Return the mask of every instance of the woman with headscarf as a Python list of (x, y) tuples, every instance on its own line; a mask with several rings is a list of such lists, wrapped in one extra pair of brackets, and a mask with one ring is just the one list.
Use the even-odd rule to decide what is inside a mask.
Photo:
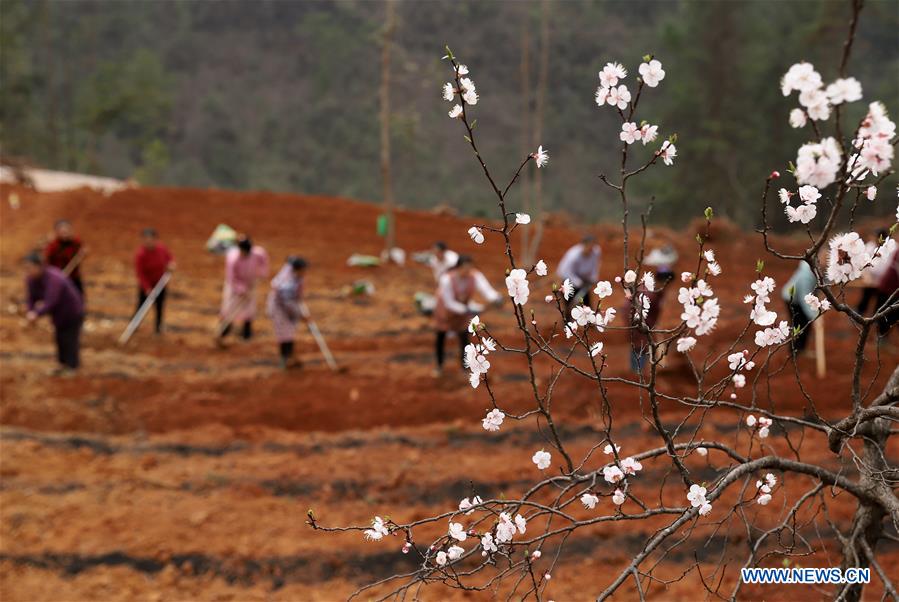
[(460, 361), (464, 367), (465, 347), (468, 341), (467, 330), (471, 319), (477, 312), (472, 302), (475, 293), (479, 294), (489, 302), (498, 303), (503, 298), (489, 283), (484, 275), (473, 266), (471, 257), (462, 254), (453, 268), (443, 273), (438, 280), (434, 318), (436, 334), (435, 349), (436, 361), (435, 376), (442, 375), (445, 353), (445, 343), (448, 333), (452, 332), (458, 337), (460, 349)]
[(289, 257), (277, 274), (271, 281), (271, 289), (267, 298), (267, 312), (272, 319), (275, 335), (279, 345), (280, 363), (281, 368), (299, 367), (301, 363), (294, 358), (294, 348), (298, 321), (308, 319), (302, 303), (304, 284), (304, 276), (307, 264), (303, 258), (295, 257)]
[(225, 323), (219, 337), (219, 345), (238, 321), (243, 323), (240, 336), (247, 341), (252, 337), (252, 323), (256, 310), (256, 286), (259, 279), (267, 277), (269, 270), (269, 258), (264, 248), (258, 245), (254, 245), (248, 237), (243, 236), (236, 245), (228, 250), (225, 257), (225, 279), (221, 312), (221, 320)]

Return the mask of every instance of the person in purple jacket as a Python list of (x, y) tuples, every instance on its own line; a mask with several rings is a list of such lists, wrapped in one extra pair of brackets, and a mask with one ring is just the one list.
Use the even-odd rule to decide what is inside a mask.
[(84, 306), (78, 289), (60, 269), (45, 265), (39, 253), (32, 253), (24, 258), (26, 274), (27, 302), (27, 319), (31, 325), (43, 315), (49, 315), (54, 325), (58, 359), (62, 371), (76, 370), (79, 366), (80, 337), (84, 316)]

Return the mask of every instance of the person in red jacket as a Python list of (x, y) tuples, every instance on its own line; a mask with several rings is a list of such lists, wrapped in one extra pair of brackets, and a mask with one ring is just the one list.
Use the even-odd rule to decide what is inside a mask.
[(81, 259), (85, 255), (86, 250), (81, 241), (74, 233), (71, 223), (64, 219), (56, 221), (54, 228), (55, 238), (44, 248), (44, 262), (48, 265), (63, 271), (67, 268), (75, 257), (81, 254), (79, 261), (67, 275), (84, 298), (84, 289), (80, 266)]
[[(165, 273), (174, 269), (175, 265), (173, 256), (167, 248), (158, 239), (158, 232), (152, 228), (147, 228), (142, 231), (142, 243), (135, 255), (135, 269), (139, 285), (137, 310), (139, 310), (153, 289)], [(163, 288), (156, 299), (155, 304), (156, 313), (155, 330), (158, 335), (162, 332), (163, 317), (166, 289)]]

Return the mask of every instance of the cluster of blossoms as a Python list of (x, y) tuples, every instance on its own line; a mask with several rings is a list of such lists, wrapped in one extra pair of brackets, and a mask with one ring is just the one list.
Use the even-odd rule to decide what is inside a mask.
[(736, 388), (741, 388), (745, 386), (746, 378), (744, 374), (738, 373), (741, 371), (749, 372), (756, 366), (752, 360), (748, 360), (749, 353), (747, 349), (742, 351), (733, 353), (727, 356), (730, 370), (734, 373), (732, 379)]
[(746, 295), (744, 298), (744, 303), (754, 303), (754, 307), (750, 313), (750, 319), (756, 324), (760, 326), (770, 326), (777, 320), (777, 313), (767, 309), (767, 305), (770, 301), (770, 294), (774, 291), (776, 284), (773, 278), (766, 276), (755, 281), (750, 285), (755, 295)]
[[(895, 147), (890, 143), (896, 134), (896, 124), (889, 117), (883, 104), (879, 102), (872, 102), (869, 106), (869, 110), (858, 131), (858, 136), (852, 144), (859, 151), (849, 159), (852, 170), (852, 180), (862, 180), (870, 173), (876, 176), (881, 172), (888, 170), (894, 157)], [(869, 201), (876, 193), (876, 188), (873, 195), (869, 189)]]
[(754, 303), (753, 308), (750, 313), (750, 319), (757, 325), (766, 328), (756, 331), (754, 339), (757, 346), (764, 347), (778, 345), (787, 340), (790, 334), (790, 329), (787, 321), (780, 321), (777, 326), (771, 326), (776, 322), (778, 317), (777, 313), (768, 309), (767, 305), (770, 301), (770, 294), (774, 291), (776, 284), (772, 278), (766, 276), (755, 281), (751, 286), (754, 294), (744, 296), (744, 303)]
[(808, 293), (803, 299), (806, 304), (812, 309), (819, 314), (823, 313), (831, 308), (831, 303), (826, 299), (821, 299), (812, 293)]
[[(608, 62), (599, 73), (600, 84), (596, 91), (595, 100), (598, 106), (602, 107), (606, 105), (614, 106), (620, 111), (627, 109), (632, 97), (626, 85), (618, 83), (627, 77), (627, 70), (619, 63)], [(620, 134), (620, 140), (629, 145), (638, 141), (642, 142), (644, 146), (655, 141), (658, 135), (658, 126), (645, 122), (638, 123), (624, 120)], [(638, 71), (643, 83), (649, 87), (656, 87), (665, 76), (665, 72), (660, 61), (653, 58), (639, 65)], [(677, 152), (676, 148), (672, 141), (666, 140), (656, 153), (666, 165), (672, 165)]]
[(869, 248), (855, 231), (834, 236), (829, 242), (829, 251), (827, 267), (827, 276), (830, 281), (836, 284), (847, 283), (860, 277), (866, 269), (879, 267), (882, 262), (887, 261), (896, 248), (896, 241), (891, 238), (886, 239), (879, 247)]
[[(477, 388), (481, 381), (481, 376), (486, 374), (490, 367), (490, 363), (487, 358), (490, 352), (495, 351), (497, 347), (495, 342), (492, 338), (486, 337), (481, 337), (480, 342), (474, 343), (470, 343), (465, 347), (464, 366), (470, 371), (469, 380), (472, 387)], [(483, 327), (478, 316), (476, 316), (471, 320), (468, 331), (473, 334), (477, 333), (478, 329)]]
[[(780, 188), (779, 195), (780, 201), (784, 204), (785, 212), (788, 218), (791, 223), (800, 222), (807, 225), (816, 215), (816, 204), (821, 195), (817, 188), (811, 185), (804, 185), (799, 187), (798, 193), (793, 193), (784, 188)], [(791, 197), (797, 194), (802, 203), (795, 207), (790, 204)]]
[(768, 437), (770, 433), (770, 428), (773, 424), (773, 421), (767, 417), (761, 416), (757, 418), (751, 414), (746, 417), (746, 425), (757, 430), (758, 437), (763, 439)]
[[(711, 296), (715, 294), (705, 280), (697, 280), (696, 286), (679, 288), (677, 294), (677, 300), (685, 308), (680, 319), (687, 323), (687, 328), (691, 328), (697, 336), (702, 336), (711, 332), (718, 323), (718, 316), (721, 312), (721, 308), (718, 304), (718, 298)], [(695, 341), (691, 344), (686, 339), (693, 337), (685, 337), (678, 341), (678, 350), (686, 351), (692, 347)]]
[(483, 500), (479, 496), (475, 495), (471, 499), (467, 498), (467, 497), (461, 500), (458, 507), (460, 512), (470, 515), (474, 511), (472, 508), (482, 503)]
[(775, 346), (783, 343), (789, 339), (790, 335), (790, 328), (788, 322), (784, 320), (779, 322), (777, 326), (763, 329), (756, 332), (754, 338), (755, 344), (761, 347)]
[(757, 496), (756, 500), (759, 505), (766, 505), (772, 500), (771, 492), (777, 482), (776, 477), (771, 473), (767, 473), (764, 478), (764, 480), (756, 480)]
[(389, 530), (383, 520), (380, 516), (376, 516), (372, 522), (372, 527), (364, 532), (363, 534), (366, 539), (374, 541), (379, 541), (385, 536), (389, 534)]
[(811, 185), (820, 188), (825, 188), (836, 180), (840, 165), (842, 154), (836, 139), (832, 137), (827, 137), (816, 143), (812, 142), (802, 145), (798, 151), (794, 175), (800, 185)]
[(482, 555), (484, 556), (499, 551), (499, 546), (505, 543), (511, 542), (516, 532), (523, 534), (526, 532), (526, 519), (518, 513), (513, 520), (507, 512), (501, 512), (497, 523), (494, 530), (486, 533), (481, 537)]
[(487, 413), (486, 417), (482, 421), (482, 425), (485, 430), (494, 432), (499, 430), (505, 418), (505, 414), (499, 409), (494, 409)]
[[(626, 475), (630, 475), (635, 476), (643, 467), (639, 461), (630, 456), (619, 460), (621, 461), (607, 465), (603, 469), (603, 476), (605, 481), (611, 484), (616, 484), (622, 481)], [(610, 446), (606, 446), (606, 454), (610, 455), (613, 453)], [(621, 448), (616, 446), (614, 454)]]
[(782, 79), (781, 88), (784, 96), (790, 95), (794, 90), (799, 92), (799, 103), (804, 109), (794, 109), (790, 115), (790, 123), (794, 128), (803, 127), (806, 123), (806, 118), (816, 121), (827, 120), (830, 116), (832, 106), (860, 100), (862, 96), (861, 84), (854, 78), (839, 78), (825, 88), (821, 76), (810, 63), (802, 62), (792, 65)]
[(708, 515), (712, 510), (712, 504), (706, 499), (707, 489), (704, 487), (696, 484), (692, 484), (687, 494), (687, 498), (693, 508), (699, 508), (699, 514), (703, 516)]
[(632, 144), (640, 140), (644, 146), (649, 143), (654, 141), (657, 137), (658, 131), (658, 126), (642, 122), (639, 126), (633, 122), (626, 122), (622, 124), (622, 132), (619, 134), (620, 140), (628, 144)]
[[(471, 105), (476, 105), (478, 101), (478, 97), (474, 83), (470, 78), (465, 77), (469, 72), (468, 68), (464, 65), (457, 65), (456, 70), (459, 77), (459, 89), (452, 83), (448, 82), (443, 85), (443, 97), (446, 101), (451, 102), (455, 100), (457, 95), (460, 97), (464, 104)], [(463, 112), (463, 106), (460, 104), (455, 104), (448, 114), (450, 118), (454, 119), (460, 117)]]
[(510, 271), (505, 281), (509, 295), (515, 304), (519, 305), (523, 305), (527, 302), (529, 295), (529, 284), (527, 278), (527, 272), (523, 269), (517, 268)]

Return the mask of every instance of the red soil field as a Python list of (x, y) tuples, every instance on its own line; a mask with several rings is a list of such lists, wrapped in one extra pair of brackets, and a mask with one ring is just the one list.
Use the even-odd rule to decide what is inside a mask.
[[(365, 524), (377, 513), (405, 522), (455, 508), (474, 483), (484, 493), (517, 495), (538, 477), (529, 456), (544, 445), (533, 424), (511, 425), (496, 436), (479, 428), (490, 401), (483, 389), (472, 391), (462, 373), (432, 378), (430, 320), (415, 312), (413, 294), (434, 288), (429, 269), (414, 263), (370, 269), (346, 267), (351, 252), (378, 254), (382, 243), (374, 231), (378, 207), (345, 199), (280, 194), (174, 189), (133, 189), (106, 196), (85, 190), (44, 195), (16, 188), (22, 207), (14, 211), (0, 193), (0, 393), (0, 595), (5, 600), (341, 600), (364, 584), (415, 567), (400, 551), (401, 541), (364, 542), (358, 533), (330, 535), (312, 531), (305, 523), (308, 507), (326, 525)], [(274, 268), (290, 253), (309, 259), (308, 303), (345, 372), (330, 372), (307, 334), (298, 343), (303, 370), (279, 372), (270, 324), (261, 311), (255, 340), (217, 349), (212, 340), (221, 291), (222, 259), (203, 250), (205, 241), (218, 222), (249, 233), (270, 252)], [(48, 327), (26, 328), (18, 309), (24, 291), (17, 259), (43, 239), (61, 216), (70, 219), (91, 250), (84, 266), (89, 314), (83, 338), (83, 370), (70, 379), (48, 376), (54, 360)], [(556, 600), (593, 599), (658, 523), (588, 529), (571, 540), (546, 594)], [(765, 271), (783, 284), (794, 267), (765, 255), (759, 237), (715, 224), (711, 242), (725, 271), (713, 284), (724, 308), (718, 330), (701, 344), (720, 351), (745, 328), (748, 310), (741, 300), (754, 276), (756, 259), (766, 259)], [(168, 333), (156, 338), (146, 324), (124, 349), (115, 343), (134, 311), (136, 289), (131, 262), (141, 228), (155, 226), (178, 260), (167, 306)], [(472, 256), (498, 289), (507, 263), (496, 238), (476, 247), (465, 234), (473, 219), (401, 210), (397, 220), (398, 245), (410, 252), (425, 249), (438, 239)], [(846, 414), (855, 332), (840, 316), (828, 320), (828, 376), (815, 379), (813, 358), (799, 358), (806, 390), (823, 416)], [(554, 406), (572, 449), (584, 453), (596, 440), (598, 402), (594, 386), (571, 376), (556, 390)], [(632, 389), (610, 388), (618, 428), (631, 451), (658, 446)], [(806, 407), (791, 365), (771, 377), (770, 386), (746, 387), (742, 399), (800, 416)], [(512, 411), (529, 407), (520, 363), (498, 356), (491, 379), (499, 400)], [(679, 271), (695, 265), (695, 233), (652, 229), (648, 246), (668, 242), (680, 251)], [(601, 278), (611, 279), (620, 267), (621, 233), (614, 225), (591, 228), (605, 251)], [(553, 266), (583, 229), (548, 226), (539, 255)], [(877, 394), (898, 355), (870, 345), (864, 376)], [(692, 600), (706, 595), (695, 574), (649, 591), (656, 599)], [(687, 367), (673, 356), (660, 377), (660, 388), (673, 394), (696, 391)], [(628, 375), (628, 342), (621, 332), (608, 332), (605, 341), (609, 375)], [(798, 587), (744, 589), (745, 599), (817, 599), (826, 591)], [(481, 316), (501, 339), (514, 336), (508, 305)], [(664, 562), (657, 576), (673, 580), (696, 561), (691, 551)], [(552, 315), (540, 300), (552, 286), (550, 276), (532, 283), (532, 304), (549, 328)], [(368, 299), (339, 298), (339, 289), (364, 277), (376, 286)], [(706, 425), (703, 436), (734, 441), (738, 413), (729, 421)], [(649, 462), (642, 482), (648, 488), (670, 470), (663, 461)], [(708, 528), (707, 552), (697, 551), (700, 565), (712, 567), (720, 553)], [(662, 325), (677, 324), (679, 309), (673, 297), (663, 311)], [(837, 499), (831, 517), (848, 521), (853, 504)], [(825, 448), (806, 447), (804, 459), (834, 462)], [(421, 592), (425, 600), (466, 597), (432, 587)], [(884, 548), (883, 566), (899, 566), (899, 547)], [(733, 533), (735, 567), (746, 547), (745, 534)], [(794, 499), (809, 483), (797, 478), (783, 487)], [(829, 566), (834, 558), (803, 558), (804, 566)], [(771, 446), (787, 454), (784, 437), (771, 437)], [(777, 239), (776, 243), (795, 250), (802, 240)], [(663, 417), (673, 421), (681, 412), (671, 407)], [(618, 599), (637, 595), (629, 583)], [(879, 597), (876, 577), (867, 597)]]

